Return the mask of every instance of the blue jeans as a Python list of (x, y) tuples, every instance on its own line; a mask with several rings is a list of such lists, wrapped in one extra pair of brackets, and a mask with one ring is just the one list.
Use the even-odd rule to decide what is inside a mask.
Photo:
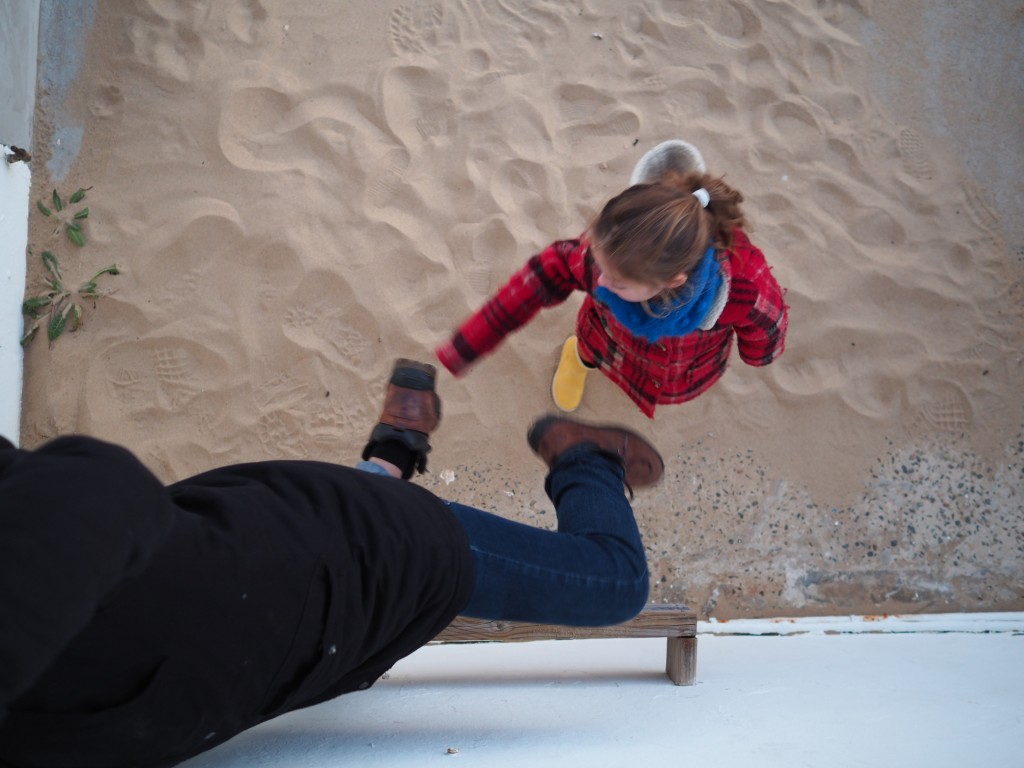
[[(583, 444), (567, 450), (556, 462), (545, 482), (545, 489), (556, 509), (557, 531), (537, 528), (454, 502), (446, 502), (467, 533), (475, 564), (475, 588), (463, 614), (470, 617), (580, 626), (599, 626), (619, 623), (634, 617), (647, 604), (649, 577), (644, 549), (631, 507), (623, 492), (623, 469), (619, 463)], [(378, 474), (386, 474), (380, 466), (365, 461), (358, 467)]]

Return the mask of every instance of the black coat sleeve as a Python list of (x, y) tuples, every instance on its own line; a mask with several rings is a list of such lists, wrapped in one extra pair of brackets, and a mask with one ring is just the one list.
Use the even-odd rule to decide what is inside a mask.
[(0, 721), (4, 720), (10, 703), (29, 688), (95, 614), (104, 601), (120, 584), (138, 574), (157, 550), (174, 521), (166, 490), (157, 478), (125, 449), (87, 437), (62, 437), (32, 452), (17, 449), (0, 437)]

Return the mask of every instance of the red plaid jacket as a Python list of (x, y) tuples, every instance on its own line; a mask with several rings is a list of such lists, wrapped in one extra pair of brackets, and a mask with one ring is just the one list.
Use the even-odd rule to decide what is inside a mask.
[(653, 418), (656, 405), (686, 402), (707, 390), (725, 373), (735, 336), (741, 360), (752, 366), (766, 366), (783, 353), (788, 320), (784, 293), (773, 276), (760, 250), (751, 244), (745, 233), (736, 229), (732, 249), (717, 252), (723, 276), (730, 283), (727, 304), (712, 329), (699, 330), (681, 337), (664, 337), (654, 344), (633, 335), (613, 316), (609, 308), (593, 298), (598, 272), (585, 238), (555, 242), (533, 258), (477, 312), (467, 319), (450, 340), (436, 349), (437, 358), (453, 375), (460, 376), (471, 364), (494, 349), (508, 335), (532, 319), (541, 309), (562, 303), (576, 289), (587, 293), (577, 319), (576, 331), (580, 356), (621, 387), (647, 416)]

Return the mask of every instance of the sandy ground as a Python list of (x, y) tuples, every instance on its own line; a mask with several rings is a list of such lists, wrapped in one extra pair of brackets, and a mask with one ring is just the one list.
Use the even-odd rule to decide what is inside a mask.
[[(280, 457), (352, 462), (376, 418), (386, 375), (395, 356), (423, 358), (535, 251), (556, 239), (577, 236), (604, 201), (625, 187), (639, 155), (662, 139), (685, 138), (701, 148), (710, 168), (745, 193), (752, 235), (788, 291), (791, 327), (786, 355), (765, 370), (734, 363), (716, 388), (688, 405), (663, 407), (650, 422), (611, 383), (592, 375), (580, 416), (626, 423), (651, 437), (667, 457), (667, 480), (635, 501), (651, 564), (654, 600), (689, 603), (707, 617), (1017, 609), (1024, 607), (1024, 462), (1022, 156), (1022, 17), (1017, 2), (985, 3), (984, 13), (953, 3), (789, 2), (445, 2), (310, 4), (267, 0), (212, 4), (122, 0), (106, 3), (43, 3), (32, 200), (89, 186), (85, 248), (76, 248), (33, 212), (29, 293), (43, 286), (37, 253), (52, 248), (70, 285), (115, 262), (124, 272), (99, 280), (103, 298), (83, 304), (84, 327), (49, 346), (39, 337), (27, 349), (21, 438), (27, 448), (74, 430), (124, 443), (168, 482), (219, 464)], [(578, 299), (546, 312), (463, 378), (441, 377), (445, 415), (423, 484), (451, 498), (544, 526), (554, 518), (541, 489), (543, 470), (521, 438), (531, 417), (550, 409), (549, 387), (559, 344), (571, 328)]]

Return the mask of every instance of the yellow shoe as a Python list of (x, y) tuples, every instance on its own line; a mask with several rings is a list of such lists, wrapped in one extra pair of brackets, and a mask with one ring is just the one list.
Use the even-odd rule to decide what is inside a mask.
[(576, 335), (569, 336), (563, 346), (559, 364), (554, 376), (552, 384), (552, 396), (555, 404), (562, 412), (572, 412), (578, 408), (582, 399), (588, 368), (583, 365), (578, 353)]

